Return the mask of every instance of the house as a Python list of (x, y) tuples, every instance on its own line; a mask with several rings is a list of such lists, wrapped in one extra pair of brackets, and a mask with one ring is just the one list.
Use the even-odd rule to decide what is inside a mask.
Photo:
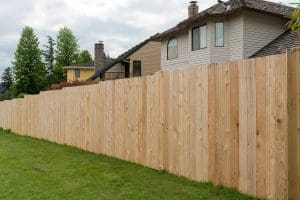
[(67, 66), (63, 68), (66, 72), (67, 76), (67, 80), (68, 82), (79, 81), (84, 81), (94, 74), (96, 70), (102, 67), (109, 62), (110, 62), (114, 59), (106, 59), (104, 53), (104, 43), (101, 41), (95, 44), (95, 57), (94, 59), (95, 61), (78, 64), (72, 64), (71, 66)]
[(161, 52), (161, 46), (160, 42), (152, 41), (159, 35), (157, 34), (153, 36), (138, 44), (132, 48), (122, 54), (112, 61), (107, 63), (102, 67), (96, 70), (95, 74), (91, 76), (88, 80), (93, 80), (97, 79), (106, 80), (112, 80), (121, 78), (125, 78), (143, 76), (152, 74), (160, 70), (161, 62), (160, 64), (161, 58), (160, 59)]
[(155, 40), (161, 42), (161, 64), (162, 70), (214, 63), (223, 61), (244, 59), (256, 56), (261, 56), (284, 52), (285, 50), (296, 46), (300, 44), (300, 37), (294, 33), (286, 30), (285, 25), (288, 20), (287, 16), (291, 16), (293, 9), (294, 8), (275, 3), (261, 0), (230, 0), (226, 2), (219, 0), (217, 4), (199, 13), (198, 11), (199, 7), (196, 1), (191, 1), (188, 10), (188, 18), (175, 26), (161, 33)]

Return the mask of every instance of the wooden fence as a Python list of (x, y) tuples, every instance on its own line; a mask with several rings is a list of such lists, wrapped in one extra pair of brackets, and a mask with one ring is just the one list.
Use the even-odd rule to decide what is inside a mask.
[(43, 92), (39, 95), (29, 95), (22, 99), (0, 102), (0, 127), (11, 130), (19, 134), (45, 139), (62, 144), (74, 146), (92, 152), (100, 153), (141, 164), (156, 169), (163, 169), (199, 181), (210, 181), (214, 183), (236, 188), (242, 192), (272, 199), (300, 199), (300, 54), (300, 50), (295, 49), (285, 54), (239, 61), (214, 64), (171, 71), (159, 72), (152, 76), (103, 82), (95, 85), (66, 88), (56, 91)]

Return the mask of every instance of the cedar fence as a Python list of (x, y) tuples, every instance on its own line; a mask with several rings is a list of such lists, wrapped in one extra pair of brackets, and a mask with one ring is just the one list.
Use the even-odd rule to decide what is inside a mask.
[(64, 144), (130, 161), (156, 169), (163, 169), (175, 174), (199, 181), (210, 181), (214, 183), (236, 188), (240, 191), (252, 195), (274, 199), (300, 199), (300, 49), (294, 49), (284, 54), (233, 62), (228, 62), (161, 72), (151, 76), (102, 82), (98, 84), (44, 92), (39, 95), (29, 95), (22, 99), (0, 102), (0, 127), (11, 130), (19, 134), (49, 140), (57, 143)]

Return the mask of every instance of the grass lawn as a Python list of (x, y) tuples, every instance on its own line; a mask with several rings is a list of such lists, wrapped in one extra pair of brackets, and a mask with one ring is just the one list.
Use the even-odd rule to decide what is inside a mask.
[(0, 130), (0, 199), (11, 199), (15, 200), (22, 199), (81, 199), (136, 199), (140, 200), (147, 199), (164, 199), (168, 200), (177, 199), (183, 200), (190, 199), (252, 199), (251, 197), (241, 194), (234, 190), (221, 187), (216, 187), (211, 184), (195, 182), (169, 174), (165, 172), (160, 172), (123, 161), (103, 156), (85, 152), (78, 149), (26, 137), (17, 136), (6, 131)]

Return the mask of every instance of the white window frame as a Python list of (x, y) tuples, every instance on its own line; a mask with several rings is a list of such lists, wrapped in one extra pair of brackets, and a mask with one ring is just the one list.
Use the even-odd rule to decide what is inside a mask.
[[(178, 41), (176, 37), (171, 37), (168, 42), (167, 45), (167, 60), (170, 60), (178, 58)], [(169, 52), (170, 54), (170, 44), (172, 41), (176, 41), (176, 46), (175, 45), (171, 47), (175, 49), (176, 48), (175, 55), (171, 56), (170, 56)]]
[[(220, 22), (215, 22), (215, 47), (224, 47), (224, 21), (218, 21)], [(222, 30), (221, 28), (222, 32), (222, 41), (220, 44), (218, 41), (218, 36), (217, 38), (218, 34), (217, 29), (218, 24), (222, 24)]]
[[(191, 44), (192, 42), (192, 51), (194, 51), (207, 48), (207, 24), (203, 24), (203, 25), (193, 28), (192, 31)], [(198, 30), (199, 38), (199, 47), (194, 47), (194, 30)], [(206, 42), (204, 42), (201, 40), (203, 36), (201, 33), (201, 29), (204, 28), (205, 28), (205, 37), (204, 41)]]

